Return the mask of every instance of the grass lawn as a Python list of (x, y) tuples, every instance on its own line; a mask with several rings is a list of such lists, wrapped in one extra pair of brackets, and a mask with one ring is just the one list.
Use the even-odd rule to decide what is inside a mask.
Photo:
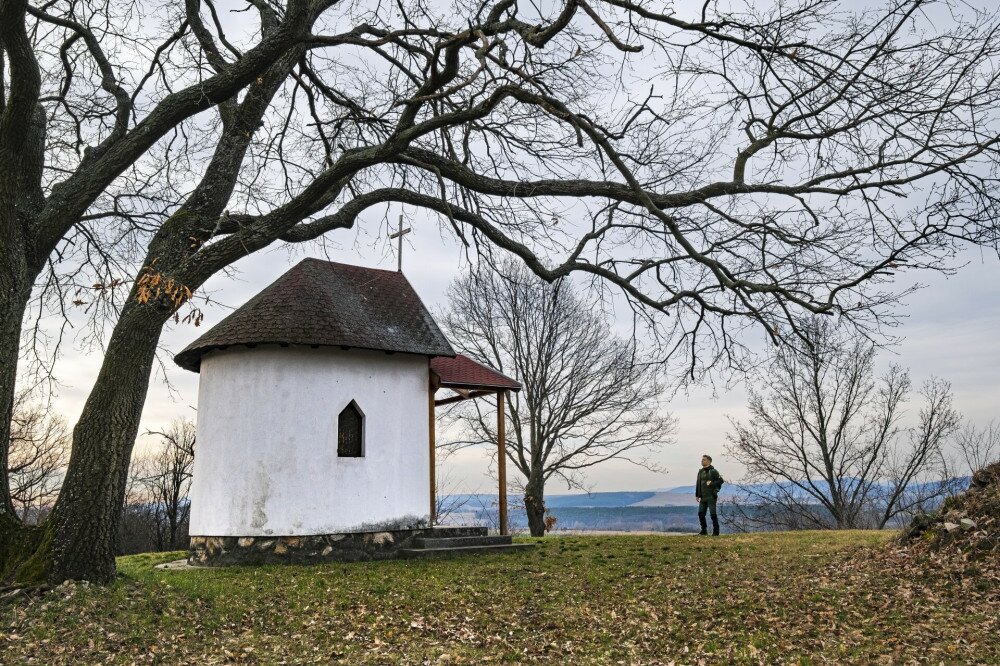
[(724, 536), (717, 539), (663, 536), (551, 537), (530, 553), (452, 559), (162, 572), (151, 567), (180, 554), (124, 557), (118, 561), (123, 577), (112, 588), (77, 587), (55, 590), (38, 599), (0, 608), (0, 662), (5, 664), (174, 663), (592, 663), (629, 664), (768, 663), (1000, 663), (1000, 592), (994, 575), (981, 564), (937, 569), (902, 565), (880, 548), (891, 534), (867, 532), (808, 532)]

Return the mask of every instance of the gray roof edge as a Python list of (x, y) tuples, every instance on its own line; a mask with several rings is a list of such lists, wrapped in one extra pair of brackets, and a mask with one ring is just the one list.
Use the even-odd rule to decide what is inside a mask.
[(234, 348), (252, 349), (258, 347), (299, 348), (309, 348), (350, 351), (356, 350), (360, 351), (379, 352), (389, 355), (398, 354), (412, 356), (423, 356), (429, 358), (442, 356), (452, 358), (456, 356), (455, 352), (445, 353), (441, 350), (403, 350), (351, 345), (320, 343), (291, 343), (279, 341), (265, 341), (261, 342), (236, 342), (224, 345), (206, 345), (201, 347), (186, 349), (175, 355), (173, 359), (176, 364), (182, 368), (200, 374), (200, 366), (202, 358), (208, 354), (219, 351), (227, 351)]

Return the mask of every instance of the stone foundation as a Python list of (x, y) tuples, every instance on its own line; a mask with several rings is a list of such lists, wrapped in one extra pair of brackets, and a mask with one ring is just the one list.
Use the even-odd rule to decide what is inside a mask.
[(332, 561), (360, 561), (396, 558), (400, 549), (413, 547), (415, 539), (419, 537), (440, 538), (478, 536), (486, 536), (486, 527), (432, 527), (426, 528), (335, 534), (275, 537), (269, 536), (243, 537), (191, 536), (189, 548), (188, 563), (195, 566), (221, 566), (251, 564), (303, 564)]

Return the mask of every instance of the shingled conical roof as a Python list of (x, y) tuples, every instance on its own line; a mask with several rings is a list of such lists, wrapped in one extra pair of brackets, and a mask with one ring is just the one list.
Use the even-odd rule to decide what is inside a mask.
[(210, 351), (238, 345), (260, 345), (264, 344), (330, 346), (451, 357), (455, 352), (410, 284), (402, 273), (306, 258), (175, 356), (175, 363), (184, 368), (198, 373), (202, 356)]

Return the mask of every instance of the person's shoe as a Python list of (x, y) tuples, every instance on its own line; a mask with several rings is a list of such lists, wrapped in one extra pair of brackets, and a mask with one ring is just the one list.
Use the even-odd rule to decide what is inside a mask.
[(707, 531), (703, 531), (705, 530), (702, 531), (697, 534), (700, 536), (706, 536), (708, 535)]

